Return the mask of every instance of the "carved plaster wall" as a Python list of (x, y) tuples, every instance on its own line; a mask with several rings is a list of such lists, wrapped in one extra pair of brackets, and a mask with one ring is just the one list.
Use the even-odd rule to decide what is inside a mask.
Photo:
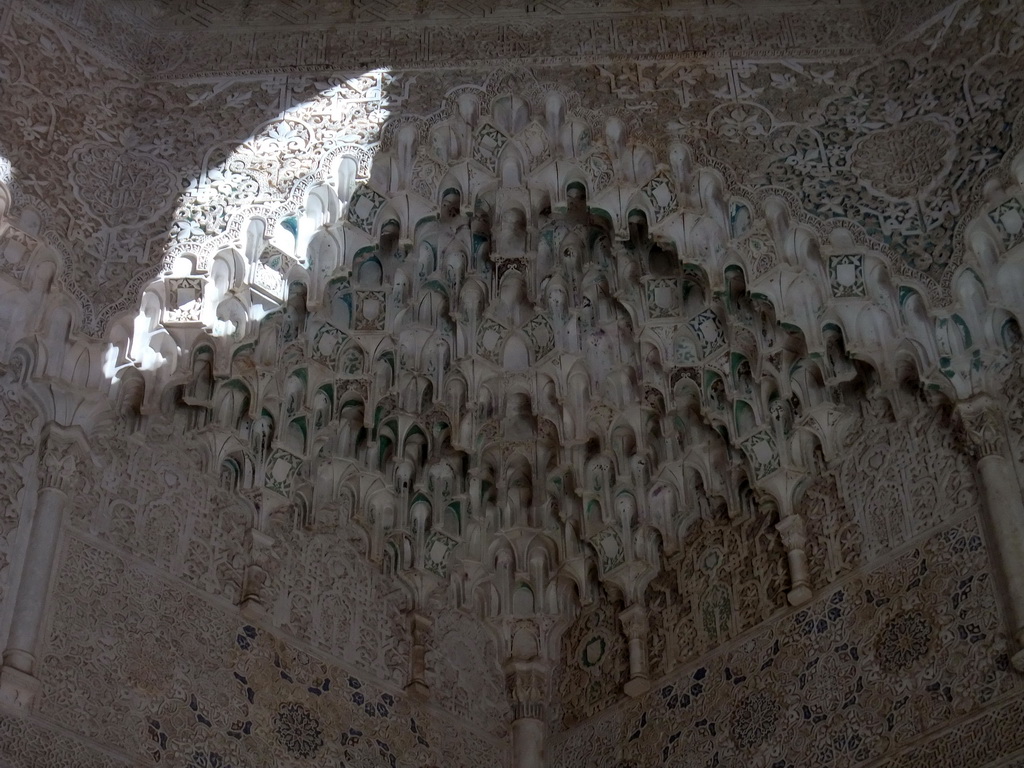
[(0, 367), (0, 589), (4, 646), (0, 754), (14, 765), (438, 765), (1002, 765), (1024, 749), (1018, 730), (1024, 643), (1022, 354), (1024, 17), (1012, 3), (949, 4), (797, 3), (781, 6), (609, 4), (596, 16), (572, 1), (511, 9), (444, 3), (426, 16), (408, 3), (353, 5), (345, 18), (282, 0), (247, 13), (224, 3), (30, 4), (1, 10)]

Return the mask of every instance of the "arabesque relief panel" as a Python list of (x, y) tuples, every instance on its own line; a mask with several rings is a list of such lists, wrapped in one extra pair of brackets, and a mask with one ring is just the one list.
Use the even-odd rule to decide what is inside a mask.
[(280, 639), (215, 602), (154, 573), (152, 568), (71, 534), (68, 538), (55, 589), (55, 606), (45, 653), (46, 675), (40, 713), (65, 728), (119, 752), (134, 764), (184, 766), (199, 768), (262, 765), (299, 765), (310, 759), (363, 766), (452, 763), (459, 765), (502, 764), (501, 745), (459, 728), (431, 707), (422, 708), (402, 695)]
[(1004, 751), (1020, 748), (1018, 729), (1005, 713), (1020, 707), (1021, 681), (1011, 670), (983, 540), (972, 512), (910, 543), (885, 565), (858, 571), (821, 592), (819, 597), (800, 609), (790, 611), (670, 674), (641, 699), (614, 707), (614, 713), (568, 731), (556, 745), (553, 765), (593, 766), (708, 765), (741, 763), (762, 766), (821, 764), (844, 766), (875, 764), (884, 756), (900, 765), (956, 765), (967, 754), (941, 742), (903, 754), (900, 748), (923, 739), (930, 742), (945, 726), (975, 712), (990, 712), (999, 724), (981, 743), (970, 746), (981, 767)]

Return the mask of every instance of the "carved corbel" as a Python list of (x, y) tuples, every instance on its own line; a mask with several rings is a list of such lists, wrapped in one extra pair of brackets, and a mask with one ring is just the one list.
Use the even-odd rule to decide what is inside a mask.
[(405, 687), (406, 692), (421, 698), (426, 698), (429, 694), (429, 688), (426, 678), (426, 658), (428, 634), (432, 625), (430, 618), (418, 611), (413, 611), (410, 616), (411, 647), (410, 652), (410, 672), (409, 681)]
[(624, 692), (631, 697), (637, 697), (650, 690), (648, 636), (650, 631), (647, 609), (639, 604), (633, 604), (618, 615), (628, 641), (630, 678), (623, 688)]
[(273, 557), (272, 546), (274, 542), (273, 538), (264, 532), (251, 528), (246, 535), (246, 548), (248, 557), (243, 576), (240, 605), (243, 614), (255, 618), (263, 615), (265, 611), (266, 584), (273, 566)]
[(805, 552), (806, 538), (806, 532), (803, 518), (795, 513), (781, 519), (776, 528), (779, 532), (786, 550), (790, 574), (790, 588), (787, 594), (787, 598), (790, 604), (794, 606), (802, 605), (809, 601), (812, 595), (809, 583), (809, 573), (807, 557)]
[[(803, 518), (794, 512), (780, 514), (780, 519), (776, 526), (787, 554), (787, 560), (790, 577), (790, 587), (787, 593), (787, 599), (791, 606), (803, 605), (811, 599), (812, 593), (810, 587), (808, 562), (805, 549), (806, 543), (806, 531)], [(764, 493), (758, 501), (765, 513), (771, 515), (779, 512), (779, 506), (773, 496)]]

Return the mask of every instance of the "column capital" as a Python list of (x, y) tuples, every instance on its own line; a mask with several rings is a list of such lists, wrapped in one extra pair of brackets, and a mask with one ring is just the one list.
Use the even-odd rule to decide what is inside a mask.
[(65, 493), (69, 491), (78, 467), (77, 459), (72, 453), (63, 453), (52, 447), (48, 447), (41, 457), (40, 464), (40, 490), (48, 489), (57, 490)]
[(806, 528), (804, 520), (799, 514), (793, 514), (783, 518), (776, 524), (775, 528), (780, 534), (783, 545), (787, 551), (794, 549), (803, 550), (806, 544)]
[(96, 456), (90, 449), (86, 436), (82, 429), (76, 426), (66, 427), (51, 421), (44, 426), (40, 443), (39, 470), (40, 489), (55, 489), (66, 494), (70, 492), (75, 480), (84, 467), (96, 461)]
[(1005, 428), (999, 402), (994, 398), (986, 394), (982, 394), (957, 402), (955, 410), (960, 429), (967, 439), (976, 457), (980, 459), (985, 457), (1002, 453), (1005, 448)]
[(619, 619), (622, 625), (626, 637), (631, 640), (635, 639), (646, 640), (649, 633), (649, 621), (646, 608), (639, 604), (635, 603), (624, 610), (619, 614)]
[(549, 667), (542, 661), (536, 659), (530, 660), (510, 659), (505, 666), (506, 684), (513, 713), (513, 720), (528, 718), (543, 720), (547, 694)]

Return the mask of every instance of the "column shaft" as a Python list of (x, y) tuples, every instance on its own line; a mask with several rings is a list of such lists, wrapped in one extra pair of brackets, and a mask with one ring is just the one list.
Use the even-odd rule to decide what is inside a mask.
[(1009, 459), (998, 453), (981, 456), (978, 462), (978, 469), (984, 496), (985, 508), (993, 539), (993, 545), (1000, 565), (1009, 603), (1010, 615), (1010, 628), (1017, 645), (1017, 651), (1013, 657), (1013, 664), (1019, 671), (1024, 671), (1024, 501), (1014, 468)]
[(545, 734), (545, 726), (542, 720), (527, 717), (515, 720), (512, 724), (513, 768), (543, 768), (543, 749)]
[(35, 678), (37, 647), (45, 610), (67, 497), (63, 491), (48, 486), (39, 492), (36, 510), (32, 520), (28, 547), (16, 597), (9, 636), (3, 658), (3, 669), (0, 673), (0, 691), (6, 697), (25, 704), (30, 703), (36, 692)]

